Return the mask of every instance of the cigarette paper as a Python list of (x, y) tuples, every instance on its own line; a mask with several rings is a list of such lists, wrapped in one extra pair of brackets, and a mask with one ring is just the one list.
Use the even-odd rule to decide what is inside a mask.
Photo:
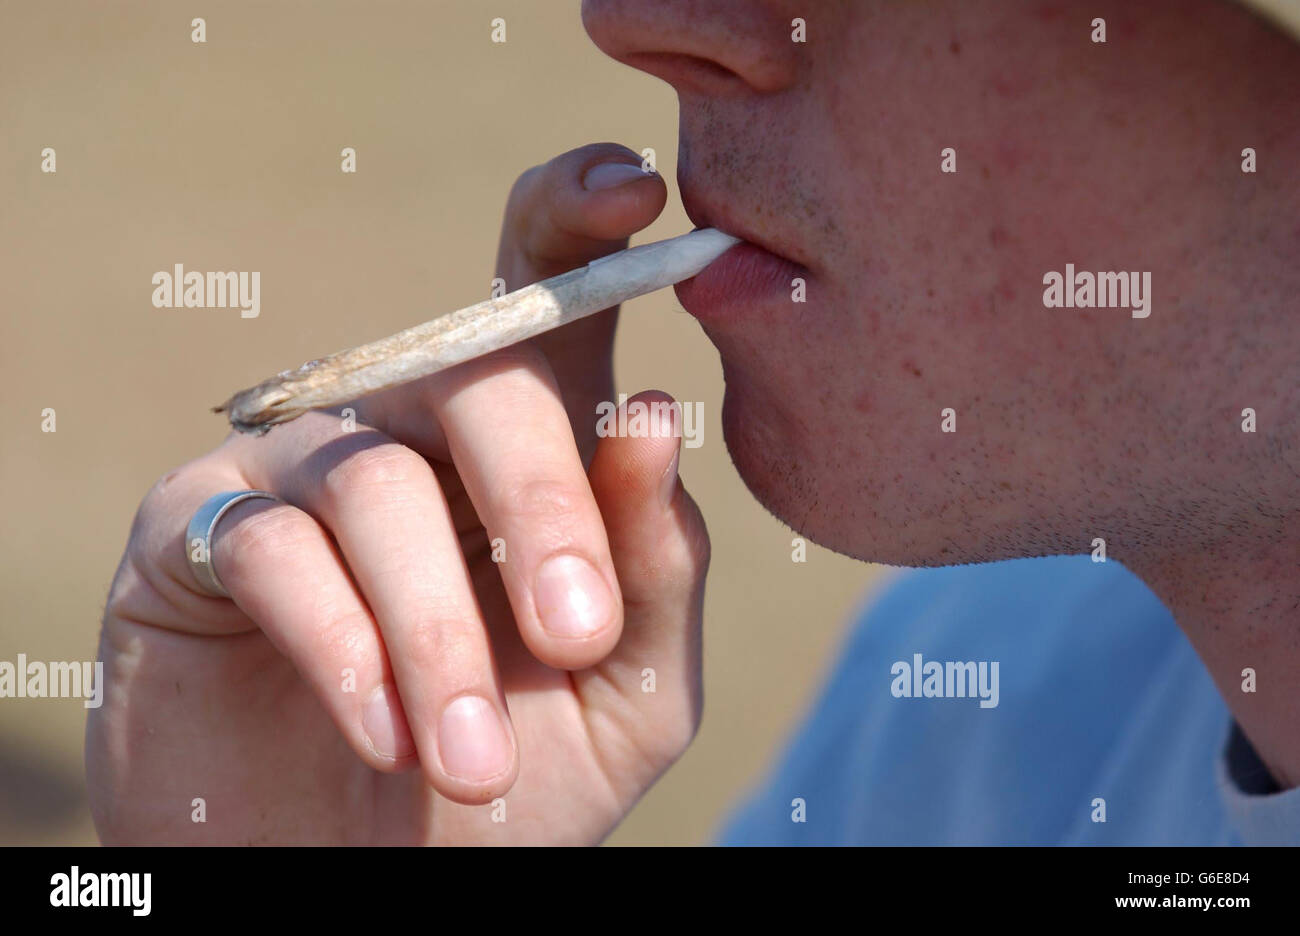
[(233, 396), (213, 411), (226, 412), (233, 429), (259, 435), (312, 409), (331, 407), (425, 376), (519, 342), (636, 297), (692, 277), (740, 240), (712, 228), (617, 252), (569, 272), (459, 310), (379, 340), (327, 356), (279, 374)]

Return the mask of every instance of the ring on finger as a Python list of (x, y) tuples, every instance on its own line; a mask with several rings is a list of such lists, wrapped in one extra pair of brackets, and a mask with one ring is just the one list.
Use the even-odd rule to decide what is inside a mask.
[(280, 502), (280, 498), (270, 492), (259, 490), (240, 490), (218, 493), (207, 499), (196, 511), (188, 524), (185, 545), (187, 562), (200, 588), (204, 593), (217, 597), (230, 597), (219, 578), (212, 559), (212, 538), (218, 523), (229, 509), (246, 500), (262, 498)]

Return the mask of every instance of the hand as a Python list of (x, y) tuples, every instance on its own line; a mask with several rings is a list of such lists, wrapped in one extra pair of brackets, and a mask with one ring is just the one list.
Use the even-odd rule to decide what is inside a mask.
[[(699, 512), (676, 478), (678, 442), (666, 424), (651, 438), (596, 438), (596, 403), (613, 399), (610, 356), (617, 310), (609, 310), (533, 341), (357, 402), (355, 432), (336, 414), (314, 412), (258, 438), (232, 435), (216, 450), (166, 475), (143, 500), (110, 593), (101, 637), (107, 692), (89, 720), (86, 756), (92, 811), (105, 842), (590, 843), (601, 839), (690, 742), (700, 717), (700, 623), (709, 541)], [(640, 166), (631, 150), (607, 144), (581, 148), (525, 173), (510, 193), (497, 269), (511, 290), (621, 248), (661, 211), (667, 194), (661, 178), (594, 165)], [(211, 555), (230, 599), (205, 595), (185, 562), (185, 527), (200, 503), (217, 492), (253, 488), (272, 491), (285, 501), (248, 500), (231, 509), (217, 527)], [(625, 184), (588, 191), (582, 183), (620, 181)], [(668, 401), (655, 392), (635, 400)]]

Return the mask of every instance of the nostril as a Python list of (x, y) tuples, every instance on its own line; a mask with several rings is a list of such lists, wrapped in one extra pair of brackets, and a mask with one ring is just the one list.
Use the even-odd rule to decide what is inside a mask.
[(776, 14), (768, 5), (750, 0), (584, 0), (582, 11), (584, 27), (595, 44), (608, 56), (667, 81), (679, 90), (712, 94), (775, 93), (790, 87), (798, 77), (804, 46), (793, 43), (784, 17)]

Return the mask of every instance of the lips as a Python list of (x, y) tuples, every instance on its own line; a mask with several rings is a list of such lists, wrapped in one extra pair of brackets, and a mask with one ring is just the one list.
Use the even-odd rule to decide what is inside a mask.
[(722, 324), (728, 321), (748, 318), (759, 304), (768, 305), (783, 296), (788, 303), (794, 286), (793, 280), (801, 275), (801, 267), (751, 243), (745, 242), (734, 246), (694, 277), (679, 283), (674, 288), (679, 300), (687, 311), (705, 324)]
[(750, 319), (759, 306), (771, 307), (774, 302), (790, 302), (796, 278), (808, 279), (808, 269), (794, 260), (775, 252), (748, 231), (744, 223), (731, 212), (719, 210), (707, 204), (690, 184), (682, 179), (681, 192), (688, 216), (696, 225), (716, 227), (744, 240), (728, 250), (696, 276), (674, 286), (677, 297), (687, 311), (707, 326)]

